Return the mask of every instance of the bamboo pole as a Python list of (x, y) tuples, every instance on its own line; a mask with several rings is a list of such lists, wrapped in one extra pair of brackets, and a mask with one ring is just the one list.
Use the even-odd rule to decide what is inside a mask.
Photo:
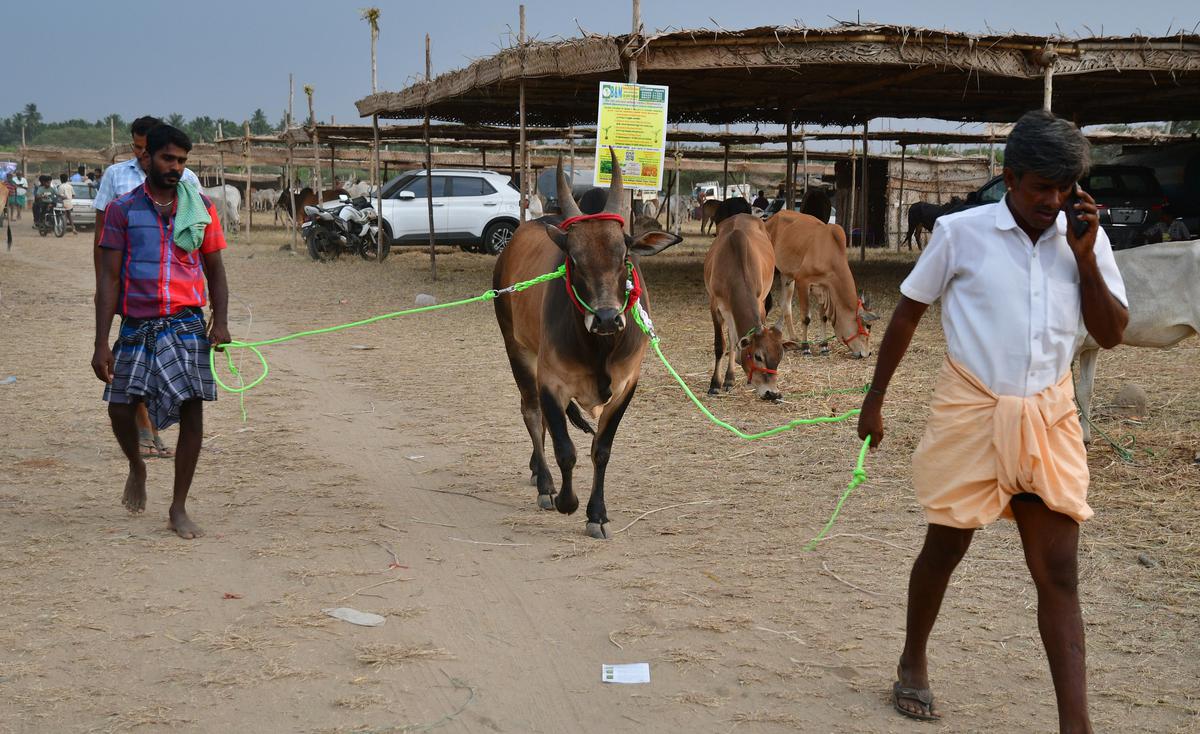
[(869, 202), (870, 198), (869, 177), (869, 159), (868, 132), (869, 120), (864, 120), (863, 129), (862, 177), (860, 217), (861, 222), (860, 251), (860, 261), (865, 263), (866, 257), (867, 235), (869, 228)]
[[(218, 185), (221, 189), (222, 203), (219, 210), (219, 218), (223, 228), (228, 226), (226, 213), (228, 200), (226, 196), (225, 183), (224, 156), (223, 152), (218, 148)], [(222, 123), (218, 120), (218, 139), (224, 139)]]
[(793, 211), (795, 202), (795, 177), (793, 151), (793, 109), (788, 107), (786, 127), (785, 196), (785, 208)]
[[(436, 239), (433, 208), (432, 163), (432, 153), (430, 145), (429, 129), (430, 123), (430, 111), (427, 104), (424, 111), (424, 139), (426, 158), (425, 164), (428, 224), (429, 228), (429, 250), (432, 281), (437, 281), (436, 253), (435, 243)], [(427, 32), (425, 36), (425, 71), (426, 85), (431, 82), (431, 47), (430, 36)]]
[(898, 253), (902, 244), (903, 220), (906, 208), (904, 202), (905, 174), (906, 149), (907, 144), (901, 143), (900, 181), (898, 201), (898, 210), (896, 215), (897, 227), (896, 249)]
[(805, 132), (805, 126), (802, 122), (801, 127), (801, 146), (803, 166), (803, 183), (804, 181), (801, 203), (803, 206), (803, 201), (807, 198), (808, 190), (808, 159)]
[(1045, 68), (1043, 83), (1043, 109), (1050, 113), (1052, 106), (1053, 82), (1053, 63), (1048, 63)]
[(329, 147), (330, 149), (329, 160), (331, 175), (331, 189), (335, 189), (339, 188), (336, 172), (336, 147), (331, 143)]
[[(295, 253), (297, 246), (297, 240), (299, 224), (299, 214), (296, 210), (296, 200), (293, 181), (296, 176), (294, 157), (294, 144), (290, 141), (290, 137), (287, 145), (288, 169), (286, 185), (291, 205), (290, 210), (292, 220), (291, 225), (291, 236), (290, 245), (291, 251)], [(293, 73), (289, 73), (289, 89), (288, 106), (285, 130), (290, 131), (293, 125), (294, 81)]]
[(723, 146), (724, 155), (723, 156), (723, 173), (721, 199), (723, 200), (727, 198), (728, 188), (728, 176), (729, 154), (729, 144), (725, 143)]
[(313, 181), (313, 187), (315, 191), (319, 205), (322, 195), (323, 188), (320, 169), (319, 150), (319, 133), (314, 111), (313, 96), (314, 88), (310, 85), (305, 85), (304, 88), (308, 101), (309, 115), (312, 122), (312, 127), (311, 132), (313, 143), (313, 159), (314, 165), (311, 174)]
[[(640, 39), (641, 27), (641, 5), (640, 0), (632, 0), (632, 17), (631, 30), (635, 43), (630, 45), (632, 50)], [(628, 82), (632, 84), (638, 84), (638, 61), (636, 55), (631, 53), (628, 65)], [(633, 222), (635, 218), (634, 197), (635, 193), (632, 187), (629, 191), (629, 214), (627, 222), (627, 232), (632, 235)]]
[(244, 121), (244, 159), (246, 174), (246, 188), (245, 205), (247, 222), (246, 233), (247, 237), (251, 234), (252, 226), (253, 209), (252, 200), (253, 195), (252, 172), (252, 157), (250, 139), (250, 129), (248, 121)]
[(519, 212), (521, 222), (525, 222), (528, 208), (528, 178), (527, 174), (528, 158), (528, 149), (526, 137), (526, 110), (524, 68), (526, 24), (525, 7), (522, 3), (519, 7), (519, 34), (518, 38), (521, 69), (521, 75), (519, 83), (519, 144), (521, 160)]
[(844, 212), (846, 221), (844, 228), (847, 237), (847, 241), (850, 246), (853, 246), (853, 229), (855, 213), (855, 201), (857, 194), (857, 162), (856, 139), (852, 137), (851, 141), (850, 162), (851, 166), (850, 173), (850, 182), (851, 188), (849, 198), (847, 203), (848, 207), (848, 211)]

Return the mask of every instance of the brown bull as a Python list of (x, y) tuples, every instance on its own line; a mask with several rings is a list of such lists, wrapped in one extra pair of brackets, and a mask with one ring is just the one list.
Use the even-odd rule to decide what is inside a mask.
[(854, 280), (847, 261), (845, 234), (840, 227), (822, 222), (813, 216), (784, 210), (777, 213), (765, 225), (774, 247), (776, 268), (781, 273), (783, 319), (790, 339), (795, 340), (796, 334), (792, 313), (793, 294), (798, 295), (801, 311), (804, 315), (804, 332), (800, 347), (805, 354), (810, 353), (808, 340), (810, 287), (819, 291), (818, 304), (821, 310), (823, 329), (826, 320), (832, 320), (834, 332), (855, 358), (869, 357), (869, 324), (878, 317), (866, 309), (856, 292)]
[(294, 195), (296, 210), (303, 212), (305, 206), (318, 206), (322, 202), (335, 200), (342, 194), (348, 194), (347, 190), (340, 188), (328, 189), (320, 192), (320, 198), (311, 187), (305, 187), (295, 194), (286, 189), (282, 191), (275, 205), (274, 210), (275, 223), (279, 222), (282, 214), (291, 217), (294, 226), (298, 228), (304, 223), (305, 217), (296, 217), (292, 209), (292, 201)]
[(785, 346), (796, 346), (784, 341), (779, 327), (765, 327), (775, 266), (775, 256), (771, 241), (761, 219), (751, 214), (737, 214), (718, 224), (717, 234), (705, 258), (704, 279), (709, 298), (714, 331), (715, 363), (708, 394), (717, 394), (721, 385), (719, 378), (722, 358), (727, 357), (723, 388), (729, 392), (733, 383), (733, 359), (735, 352), (749, 383), (762, 399), (775, 400), (780, 398), (776, 377)]
[[(560, 228), (549, 218), (522, 223), (495, 265), (492, 284), (497, 289), (550, 272), (567, 263), (567, 280), (555, 280), (494, 301), (496, 314), (521, 400), (521, 411), (534, 448), (530, 459), (531, 481), (537, 486), (539, 507), (569, 514), (577, 510), (579, 502), (571, 482), (577, 452), (567, 430), (567, 420), (593, 436), (591, 454), (595, 474), (587, 509), (586, 533), (593, 538), (611, 539), (604, 497), (604, 478), (615, 432), (636, 388), (648, 339), (633, 321), (631, 311), (639, 304), (648, 309), (648, 294), (637, 264), (638, 256), (653, 255), (681, 240), (666, 232), (650, 231), (631, 240), (624, 235), (619, 213), (623, 195), (620, 170), (613, 155), (613, 180), (604, 212), (584, 217), (570, 195), (570, 186), (558, 165), (558, 199), (564, 207)], [(561, 475), (561, 488), (557, 496), (544, 450), (545, 431), (548, 427)], [(580, 407), (598, 420), (594, 432), (580, 413)]]
[(701, 234), (706, 234), (706, 227), (710, 233), (715, 226), (717, 213), (723, 201), (714, 199), (708, 199), (700, 204), (701, 224)]

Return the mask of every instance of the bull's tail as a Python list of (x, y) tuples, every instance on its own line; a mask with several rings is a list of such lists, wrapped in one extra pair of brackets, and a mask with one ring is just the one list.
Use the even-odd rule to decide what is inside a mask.
[(573, 400), (567, 404), (566, 414), (571, 423), (586, 434), (594, 434), (594, 429), (582, 414), (577, 404)]

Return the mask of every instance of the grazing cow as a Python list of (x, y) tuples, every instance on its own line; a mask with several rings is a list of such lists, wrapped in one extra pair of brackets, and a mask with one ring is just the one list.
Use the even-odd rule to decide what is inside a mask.
[[(1149, 245), (1113, 252), (1125, 286), (1129, 307), (1129, 318), (1121, 344), (1139, 347), (1166, 348), (1200, 332), (1200, 240), (1186, 242), (1170, 242)], [(1077, 339), (1077, 353), (1080, 363), (1079, 381), (1076, 387), (1076, 397), (1083, 418), (1083, 433), (1085, 442), (1091, 441), (1089, 420), (1099, 346), (1083, 327)]]
[[(321, 192), (320, 199), (312, 188), (306, 186), (294, 194), (295, 202), (298, 211), (303, 212), (305, 206), (317, 206), (322, 202), (336, 200), (340, 195), (349, 193), (344, 189), (340, 188), (327, 189)], [(303, 217), (297, 218), (291, 208), (293, 195), (291, 191), (285, 190), (280, 194), (275, 206), (277, 211), (276, 216), (278, 222), (279, 210), (291, 217), (294, 225), (298, 228), (305, 222)]]
[(942, 216), (957, 211), (964, 203), (962, 199), (956, 196), (948, 202), (943, 204), (935, 204), (924, 202), (917, 202), (909, 206), (908, 215), (908, 227), (904, 242), (911, 252), (912, 246), (912, 240), (915, 234), (918, 250), (922, 250), (921, 232), (922, 228), (931, 233), (937, 219)]
[[(707, 253), (704, 264), (704, 276), (714, 331), (715, 362), (708, 393), (715, 396), (721, 386), (728, 392), (734, 383), (733, 358), (735, 352), (749, 383), (763, 400), (777, 400), (782, 396), (777, 386), (776, 374), (785, 346), (796, 346), (785, 342), (778, 326), (766, 326), (775, 267), (775, 255), (769, 235), (761, 219), (753, 214), (740, 213), (726, 219), (717, 226), (717, 234)], [(722, 357), (727, 359), (723, 383), (719, 380)]]
[(808, 214), (815, 217), (824, 223), (829, 223), (832, 213), (832, 205), (828, 195), (823, 189), (810, 188), (804, 196), (799, 211), (802, 213)]
[[(604, 478), (615, 432), (634, 394), (648, 340), (629, 313), (640, 303), (648, 309), (648, 293), (637, 263), (638, 257), (656, 254), (680, 241), (677, 236), (655, 231), (627, 239), (618, 213), (625, 195), (615, 154), (613, 158), (613, 180), (603, 212), (587, 216), (575, 204), (559, 161), (558, 192), (565, 219), (553, 217), (522, 223), (494, 265), (493, 287), (498, 289), (567, 266), (567, 280), (544, 283), (517, 294), (494, 299), (495, 311), (521, 400), (521, 411), (534, 448), (529, 463), (541, 508), (572, 514), (579, 504), (571, 481), (577, 452), (568, 434), (567, 421), (593, 435), (591, 454), (595, 477), (587, 507), (586, 535), (602, 539), (611, 538), (604, 496)], [(544, 449), (545, 429), (549, 429), (562, 479), (557, 497)], [(579, 410), (589, 412), (598, 421), (594, 431)]]
[[(845, 234), (840, 227), (822, 222), (813, 216), (784, 210), (774, 215), (765, 225), (774, 247), (776, 268), (781, 273), (783, 318), (790, 340), (796, 340), (792, 311), (793, 294), (798, 295), (804, 319), (804, 334), (800, 344), (802, 353), (810, 354), (808, 335), (810, 285), (820, 289), (822, 318), (831, 320), (835, 335), (847, 346), (853, 358), (869, 357), (870, 323), (878, 318), (864, 306), (863, 299), (857, 295), (854, 280), (848, 264)], [(829, 350), (822, 343), (822, 354)]]
[(707, 199), (700, 204), (701, 234), (705, 234), (711, 232), (716, 226), (716, 217), (722, 201), (715, 199)]
[(228, 184), (223, 186), (207, 187), (203, 189), (204, 193), (212, 201), (225, 230), (234, 232), (238, 231), (240, 224), (241, 193), (237, 188)]

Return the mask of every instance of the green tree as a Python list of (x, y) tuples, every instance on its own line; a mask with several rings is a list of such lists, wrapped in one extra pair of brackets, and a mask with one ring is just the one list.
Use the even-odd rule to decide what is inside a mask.
[(26, 126), (26, 132), (27, 136), (32, 136), (37, 134), (43, 127), (43, 118), (41, 114), (38, 110), (36, 104), (31, 102), (25, 105), (22, 115), (23, 122)]
[(259, 107), (253, 113), (249, 123), (250, 127), (250, 132), (255, 135), (265, 135), (271, 133), (272, 129), (263, 110)]
[(182, 130), (186, 128), (186, 122), (184, 117), (178, 113), (171, 113), (165, 120), (166, 124)]
[(199, 116), (192, 119), (188, 124), (186, 129), (189, 135), (196, 141), (212, 142), (216, 137), (216, 123), (211, 117), (205, 116)]

